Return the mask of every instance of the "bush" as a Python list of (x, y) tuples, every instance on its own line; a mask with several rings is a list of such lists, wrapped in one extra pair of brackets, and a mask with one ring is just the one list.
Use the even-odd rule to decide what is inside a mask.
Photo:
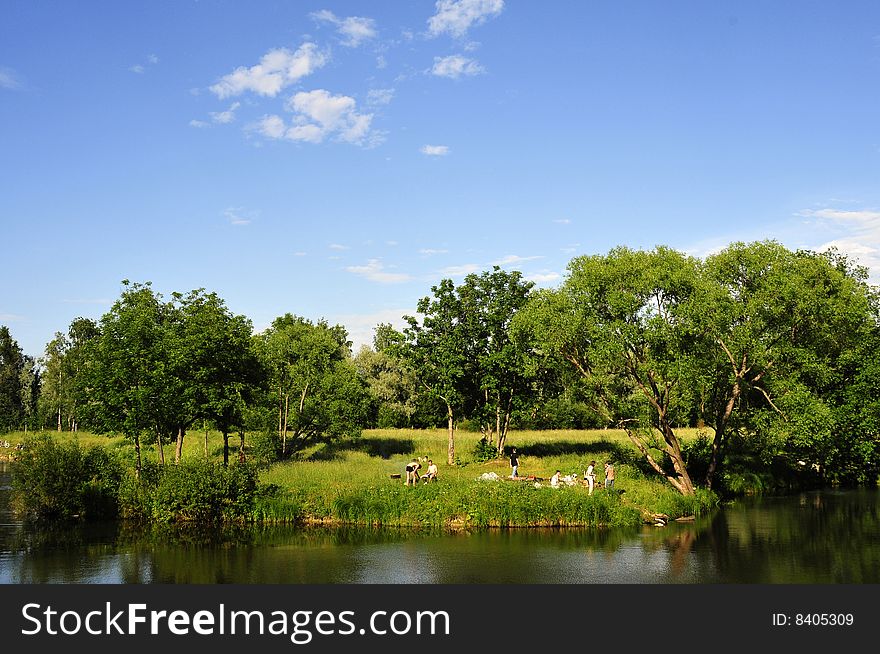
[(84, 450), (76, 440), (59, 444), (46, 433), (25, 441), (23, 450), (18, 453), (12, 472), (13, 508), (19, 516), (34, 519), (64, 519), (77, 518), (93, 519), (114, 517), (117, 512), (117, 496), (124, 469), (118, 460), (102, 447), (94, 446)]
[(166, 523), (180, 522), (218, 523), (248, 519), (253, 513), (257, 492), (257, 474), (254, 466), (240, 463), (227, 467), (217, 464), (195, 463), (183, 463), (173, 466), (144, 466), (140, 479), (130, 478), (119, 495), (123, 515), (128, 518), (145, 519)]
[(496, 459), (499, 455), (497, 447), (484, 436), (477, 441), (471, 452), (473, 461), (479, 463)]

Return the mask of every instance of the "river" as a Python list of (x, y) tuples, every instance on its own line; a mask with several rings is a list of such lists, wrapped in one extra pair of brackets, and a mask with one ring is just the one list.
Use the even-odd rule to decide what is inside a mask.
[(325, 529), (284, 526), (241, 527), (217, 530), (160, 528), (142, 529), (119, 523), (33, 527), (16, 520), (8, 507), (10, 467), (0, 461), (0, 583), (239, 583), (243, 584), (424, 583), (444, 584), (489, 583), (533, 584), (636, 583), (708, 584), (723, 583), (880, 583), (880, 493), (874, 489), (811, 492), (783, 497), (752, 498), (727, 505), (696, 521), (630, 529), (497, 529), (460, 533), (396, 529), (336, 528)]

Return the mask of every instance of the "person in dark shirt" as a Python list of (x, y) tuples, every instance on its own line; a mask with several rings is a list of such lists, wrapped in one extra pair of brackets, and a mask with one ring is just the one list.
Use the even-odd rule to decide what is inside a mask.
[(511, 478), (518, 478), (518, 470), (519, 460), (517, 451), (514, 446), (510, 455), (510, 463), (512, 470), (511, 474)]

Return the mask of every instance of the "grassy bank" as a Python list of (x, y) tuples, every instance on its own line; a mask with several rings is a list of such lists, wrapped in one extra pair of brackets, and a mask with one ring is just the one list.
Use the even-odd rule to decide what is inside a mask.
[[(684, 498), (648, 469), (621, 430), (512, 432), (507, 443), (520, 451), (520, 475), (536, 477), (530, 481), (508, 481), (510, 469), (506, 458), (480, 462), (474, 452), (480, 434), (457, 432), (455, 465), (446, 465), (446, 431), (438, 430), (367, 430), (361, 438), (312, 448), (293, 460), (273, 464), (259, 470), (259, 487), (251, 514), (254, 521), (447, 527), (614, 526), (633, 525), (650, 520), (653, 514), (665, 514), (671, 518), (701, 514), (716, 503), (715, 495), (701, 491), (695, 498)], [(102, 445), (131, 465), (134, 449), (126, 440), (81, 433), (50, 434), (61, 441), (77, 440), (82, 446)], [(412, 487), (403, 484), (404, 466), (413, 456), (431, 458), (439, 467), (439, 482)], [(556, 470), (581, 477), (588, 462), (595, 459), (600, 480), (592, 497), (583, 485), (551, 489), (547, 480)], [(183, 460), (191, 464), (205, 462), (205, 432), (190, 432), (185, 441)], [(601, 489), (602, 465), (607, 459), (615, 462), (616, 478), (614, 493)], [(222, 461), (222, 439), (217, 432), (208, 432), (208, 463)], [(146, 460), (155, 461), (159, 456), (154, 444), (147, 444), (141, 453)], [(23, 433), (4, 436), (12, 445), (23, 439)], [(173, 461), (173, 447), (166, 446), (166, 460)], [(497, 480), (482, 479), (487, 473), (497, 475)], [(684, 439), (695, 437), (693, 432), (685, 432)]]

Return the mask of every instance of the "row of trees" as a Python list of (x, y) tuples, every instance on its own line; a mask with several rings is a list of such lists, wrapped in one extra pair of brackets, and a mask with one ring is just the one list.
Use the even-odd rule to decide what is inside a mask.
[[(877, 478), (880, 441), (880, 337), (876, 289), (867, 283), (867, 273), (839, 254), (792, 251), (774, 242), (733, 245), (702, 260), (662, 246), (645, 252), (619, 247), (606, 254), (572, 259), (566, 279), (558, 288), (538, 291), (516, 271), (493, 270), (467, 276), (459, 286), (446, 279), (433, 287), (400, 331), (387, 324), (377, 326), (373, 345), (352, 356), (344, 328), (285, 314), (258, 335), (247, 318), (232, 314), (217, 295), (199, 290), (165, 300), (146, 284), (125, 284), (121, 296), (99, 323), (80, 318), (50, 343), (39, 363), (22, 356), (6, 328), (0, 328), (0, 428), (17, 428), (23, 424), (124, 434), (134, 442), (139, 462), (141, 438), (151, 438), (164, 458), (163, 443), (175, 442), (178, 461), (187, 430), (210, 423), (223, 433), (227, 459), (229, 434), (238, 432), (242, 450), (246, 430), (273, 435), (275, 454), (285, 457), (315, 442), (359, 434), (363, 426), (448, 427), (448, 463), (455, 463), (455, 428), (465, 420), (501, 453), (511, 427), (605, 426), (623, 428), (648, 465), (683, 494), (692, 494), (696, 484), (713, 485), (733, 443), (746, 443), (758, 457), (816, 470), (828, 480), (860, 481)], [(704, 427), (710, 436), (699, 467), (677, 436), (680, 427)]]

